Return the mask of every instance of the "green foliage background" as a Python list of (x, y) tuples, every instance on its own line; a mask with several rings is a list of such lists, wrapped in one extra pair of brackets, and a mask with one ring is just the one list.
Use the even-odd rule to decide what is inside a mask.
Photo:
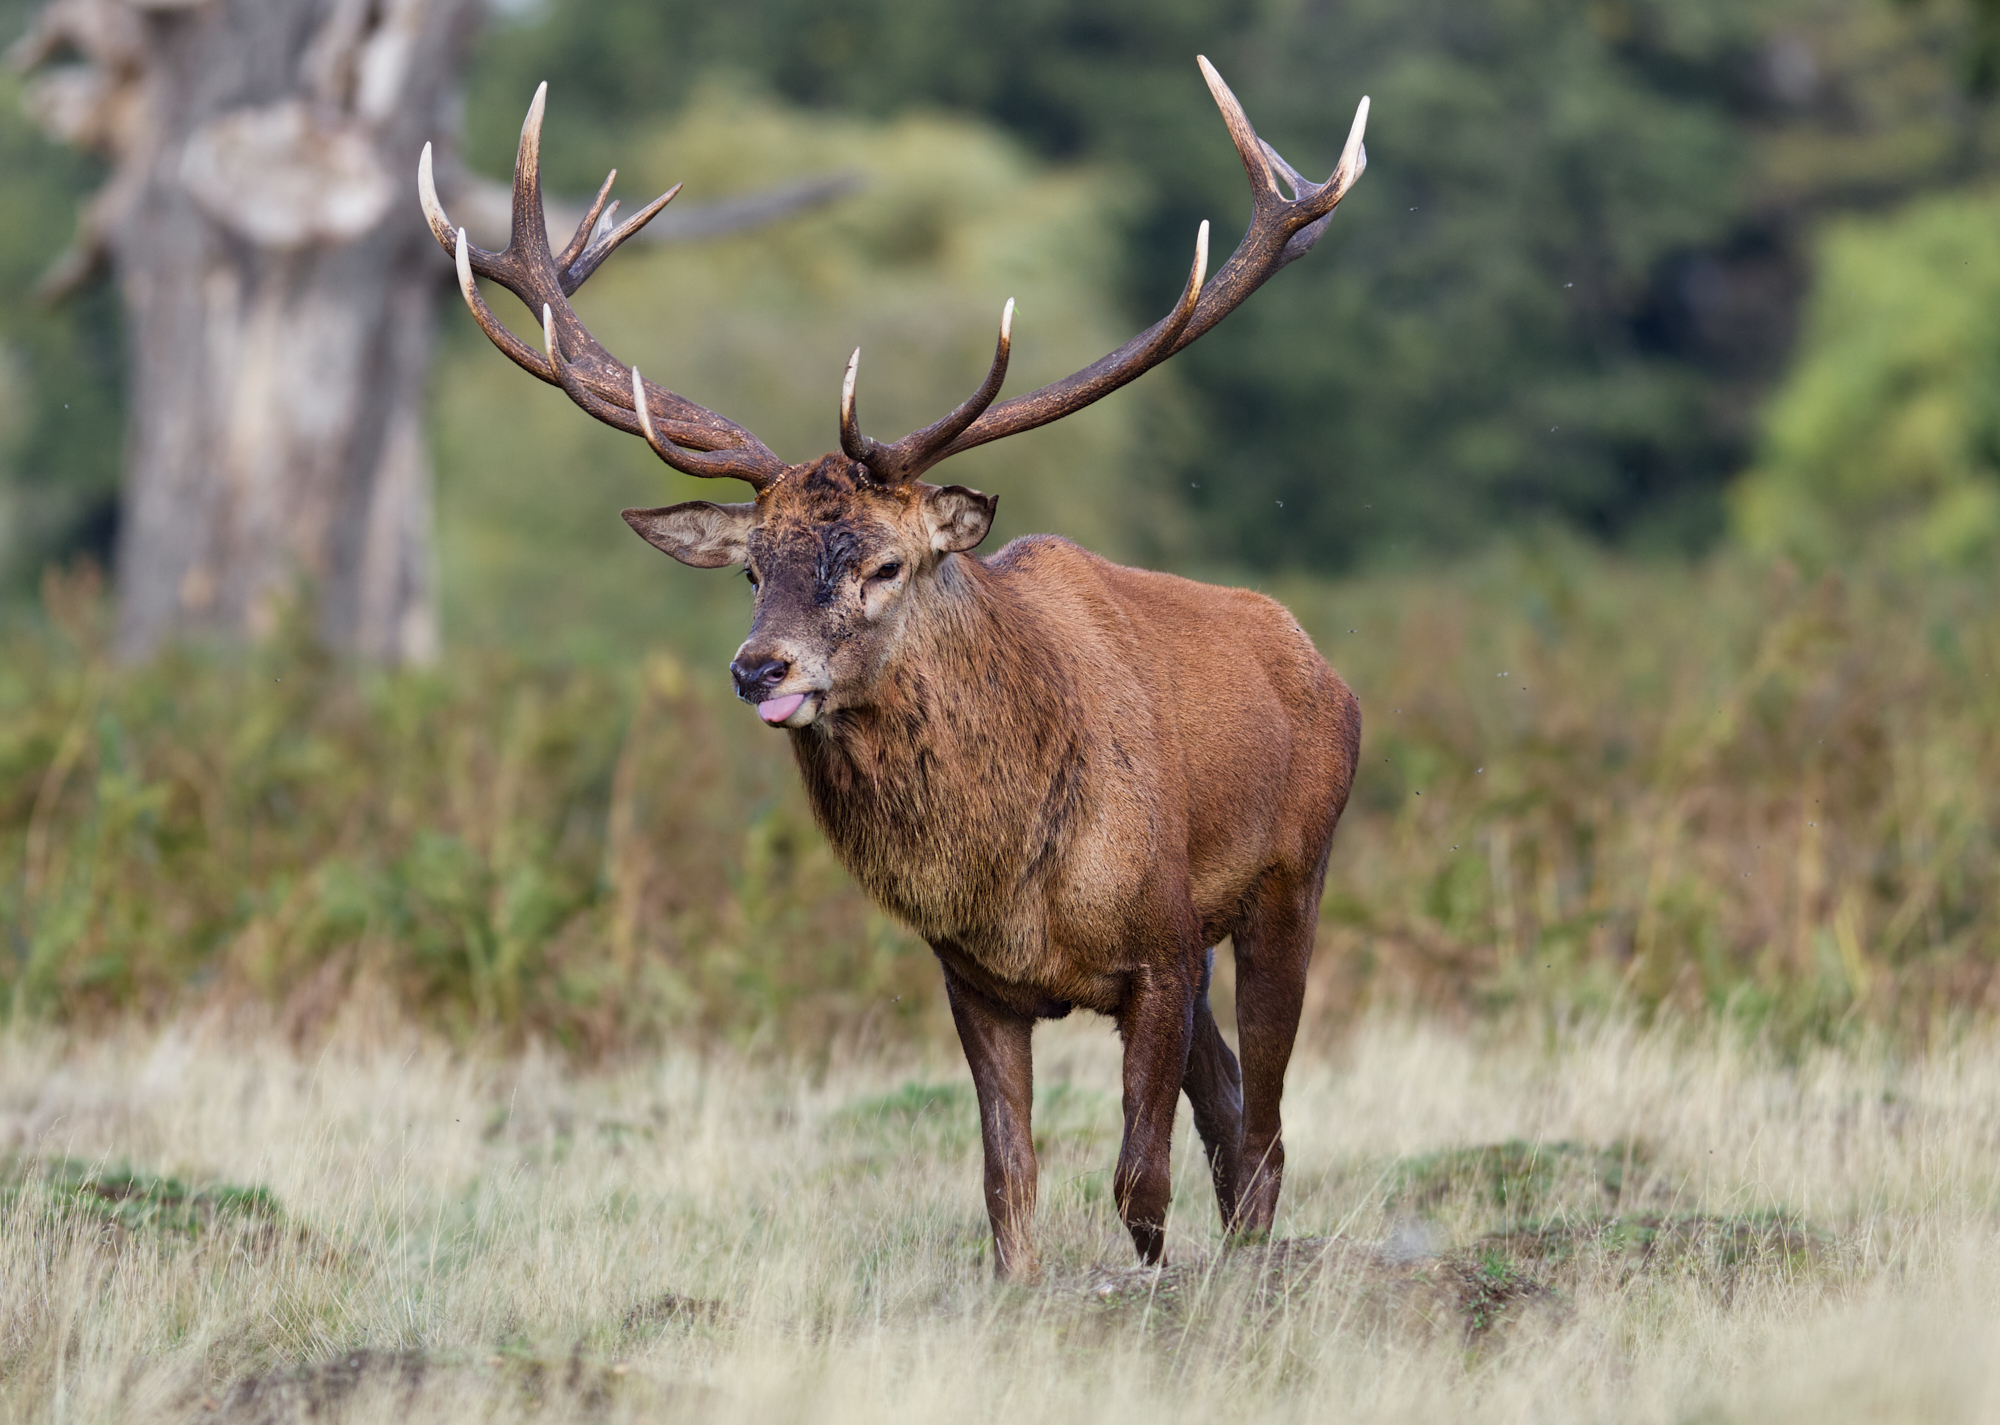
[(1763, 456), (1735, 493), (1737, 521), (1750, 544), (1821, 568), (1882, 550), (1909, 569), (1990, 562), (2000, 543), (2000, 248), (2000, 200), (1983, 193), (1931, 199), (1888, 218), (1845, 222), (1826, 233), (1820, 252), (1819, 281), (1796, 368), (1769, 412)]
[[(1373, 95), (1372, 169), (1316, 252), (1162, 374), (1022, 458), (1042, 471), (994, 482), (1015, 512), (1131, 556), (1181, 567), (1337, 571), (1426, 560), (1552, 521), (1624, 547), (1701, 551), (1724, 531), (1728, 482), (1789, 446), (1758, 414), (1792, 366), (1794, 320), (1826, 217), (1976, 189), (1999, 174), (1992, 90), (1996, 11), (1989, 0), (1165, 0), (1033, 0), (1000, 8), (951, 0), (534, 0), (497, 9), (468, 76), (467, 139), (475, 167), (504, 175), (526, 97), (546, 78), (554, 95), (546, 149), (552, 187), (582, 194), (614, 163), (637, 185), (688, 179), (690, 201), (828, 167), (865, 171), (871, 188), (805, 225), (656, 261), (626, 256), (598, 282), (651, 307), (674, 338), (642, 347), (653, 364), (679, 362), (713, 402), (809, 451), (831, 443), (820, 373), (864, 340), (875, 419), (919, 420), (975, 371), (995, 296), (1024, 295), (1024, 344), (1052, 372), (1151, 321), (1179, 285), (1196, 222), (1212, 218), (1224, 251), (1247, 212), (1241, 175), (1191, 58), (1211, 54), (1272, 142), (1309, 172), (1329, 166), (1360, 94)], [(0, 540), (0, 582), (25, 594), (48, 559), (110, 549), (120, 437), (115, 299), (103, 283), (51, 313), (23, 300), (98, 175), (29, 131), (11, 76), (0, 85)], [(439, 458), (447, 486), (477, 467), (498, 513), (525, 513), (554, 453), (543, 441), (479, 444), (441, 404)], [(490, 526), (446, 558), (455, 578), (492, 565), (504, 537)], [(448, 595), (463, 629), (494, 624), (491, 578)], [(24, 27), (33, 0), (0, 0), (0, 40)], [(1010, 188), (1068, 195), (1058, 211), (1003, 199)], [(640, 464), (574, 435), (608, 469)]]
[(1138, 457), (1193, 513), (1184, 560), (1339, 571), (1467, 550), (1502, 532), (1554, 520), (1620, 545), (1695, 551), (1724, 529), (1723, 487), (1755, 457), (1759, 407), (1785, 367), (1813, 229), (1824, 214), (1978, 182), (1994, 169), (1994, 117), (1985, 99), (1993, 14), (1989, 5), (1867, 0), (1564, 0), (1536, 3), (1358, 0), (1336, 6), (1253, 0), (1046, 0), (1002, 9), (937, 0), (759, 0), (723, 8), (677, 0), (549, 0), (489, 34), (475, 72), (468, 113), (474, 154), (492, 170), (505, 167), (524, 97), (544, 77), (566, 104), (549, 162), (579, 192), (596, 179), (635, 115), (676, 113), (703, 75), (726, 69), (796, 106), (879, 116), (932, 108), (980, 116), (1052, 164), (1090, 163), (1122, 177), (1127, 198), (1112, 215), (1122, 247), (1107, 291), (1129, 329), (1153, 318), (1179, 282), (1194, 224), (1210, 217), (1226, 246), (1247, 212), (1241, 174), (1190, 60), (1198, 50), (1217, 60), (1270, 140), (1308, 172), (1329, 166), (1360, 94), (1373, 94), (1372, 167), (1319, 250), (1176, 363), (1184, 421), (1148, 432)]
[(1702, 419), (1705, 375), (1637, 332), (1656, 269), (1674, 253), (1723, 242), (1742, 207), (1727, 82), (1757, 37), (1755, 8), (1700, 2), (1648, 7), (1361, 2), (1343, 5), (1063, 3), (1001, 8), (941, 3), (557, 4), (534, 22), (491, 35), (471, 95), (473, 147), (489, 168), (504, 163), (523, 98), (540, 78), (598, 110), (550, 144), (551, 161), (580, 190), (633, 112), (677, 107), (702, 72), (731, 66), (794, 103), (878, 114), (947, 106), (997, 123), (1051, 163), (1096, 162), (1127, 175), (1134, 196), (1122, 223), (1131, 254), (1108, 288), (1130, 326), (1155, 316), (1179, 283), (1197, 221), (1212, 218), (1224, 252), (1248, 213), (1242, 175), (1192, 61), (1203, 50), (1219, 62), (1268, 138), (1308, 172), (1329, 168), (1360, 95), (1373, 93), (1372, 168), (1320, 250), (1178, 363), (1193, 417), (1151, 444), (1146, 458), (1178, 473), (1210, 558), (1335, 568), (1413, 548), (1467, 548), (1501, 525), (1556, 516), (1617, 537), (1647, 529), (1697, 544), (1716, 527), (1714, 494), (1734, 458), (1729, 436)]

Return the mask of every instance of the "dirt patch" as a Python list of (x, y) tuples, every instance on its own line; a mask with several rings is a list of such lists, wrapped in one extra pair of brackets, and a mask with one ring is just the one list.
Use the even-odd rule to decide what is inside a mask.
[(726, 1303), (712, 1299), (690, 1297), (669, 1293), (636, 1305), (627, 1311), (620, 1322), (627, 1334), (641, 1334), (665, 1329), (725, 1325), (733, 1315)]
[(364, 1350), (347, 1353), (325, 1362), (290, 1367), (239, 1380), (219, 1398), (207, 1397), (201, 1402), (203, 1418), (232, 1425), (274, 1425), (278, 1422), (336, 1414), (367, 1385), (386, 1390), (407, 1405), (429, 1374), (429, 1361), (419, 1353)]

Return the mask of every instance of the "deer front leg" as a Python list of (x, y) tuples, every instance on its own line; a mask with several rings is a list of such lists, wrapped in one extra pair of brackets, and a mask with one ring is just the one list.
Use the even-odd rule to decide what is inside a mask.
[(1038, 1280), (1041, 1267), (1032, 1229), (1037, 1193), (1037, 1165), (1031, 1137), (1032, 1072), (1031, 1043), (1033, 1020), (998, 1005), (971, 987), (944, 962), (948, 1001), (977, 1092), (984, 1154), (984, 1188), (995, 1248), (996, 1276), (1013, 1282)]
[(1113, 1179), (1114, 1199), (1144, 1263), (1158, 1264), (1163, 1256), (1167, 1213), (1171, 1197), (1170, 1155), (1175, 1109), (1187, 1070), (1194, 1015), (1194, 984), (1173, 969), (1148, 968), (1135, 973), (1117, 1022), (1124, 1041), (1123, 1083), (1124, 1138)]

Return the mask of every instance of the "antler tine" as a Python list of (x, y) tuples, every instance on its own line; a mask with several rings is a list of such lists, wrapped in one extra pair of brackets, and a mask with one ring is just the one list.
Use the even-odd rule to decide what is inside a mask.
[(480, 275), (497, 278), (503, 266), (501, 254), (491, 252), (465, 241), (463, 229), (452, 224), (439, 199), (435, 185), (432, 144), (426, 141), (419, 163), (419, 196), (426, 219), (435, 239), (449, 256), (456, 257), (460, 244), (464, 243), (472, 270)]
[(613, 168), (607, 176), (569, 242), (555, 260), (559, 271), (566, 273), (587, 247), (595, 234), (601, 215), (605, 212), (607, 202), (617, 175), (617, 169)]
[(455, 230), (443, 208), (436, 191), (433, 168), (433, 146), (427, 140), (420, 156), (418, 180), (420, 202), (426, 219), (435, 239), (449, 252), (455, 247)]
[(550, 254), (540, 177), (541, 131), (546, 109), (547, 81), (539, 84), (522, 126), (516, 160), (509, 253), (532, 260), (534, 254)]
[[(462, 229), (453, 230), (436, 193), (432, 149), (427, 145), (419, 164), (419, 195), (432, 233), (454, 258), (463, 297), (484, 332), (503, 353), (539, 379), (560, 385), (589, 414), (621, 431), (642, 435), (652, 425), (651, 445), (676, 468), (693, 475), (740, 478), (761, 489), (789, 468), (749, 431), (665, 388), (628, 378), (629, 370), (596, 341), (567, 299), (613, 250), (649, 222), (679, 190), (677, 186), (613, 231), (601, 233), (616, 205), (608, 203), (615, 169), (560, 258), (550, 248), (540, 183), (540, 146), (548, 85), (541, 84), (524, 120), (516, 159), (510, 243), (498, 254), (471, 245)], [(479, 294), (478, 276), (496, 281), (520, 298), (541, 321), (544, 351), (538, 352), (501, 324)]]
[(1251, 184), (1253, 202), (1261, 208), (1269, 200), (1283, 201), (1262, 144), (1239, 101), (1206, 56), (1197, 55), (1197, 63), (1214, 100), (1220, 110)]
[(859, 357), (861, 349), (857, 346), (851, 354), (846, 366), (841, 389), (839, 412), (840, 439), (843, 451), (852, 459), (866, 463), (881, 449), (875, 441), (860, 432), (856, 410), (856, 389)]
[(548, 363), (550, 377), (558, 384), (564, 384), (566, 365), (562, 358), (556, 332), (552, 308), (549, 304), (544, 304), (542, 311), (542, 327), (544, 339), (544, 348)]
[[(1365, 95), (1359, 104), (1342, 156), (1324, 185), (1295, 185), (1295, 201), (1307, 202), (1320, 213), (1300, 226), (1287, 241), (1273, 270), (1301, 257), (1317, 243), (1329, 224), (1333, 210), (1366, 169), (1367, 157), (1363, 138), (1371, 101)], [(1267, 144), (1266, 151), (1280, 164), (1289, 169)]]
[(745, 473), (741, 456), (735, 452), (700, 452), (680, 447), (662, 438), (652, 419), (647, 392), (659, 389), (646, 382), (635, 365), (631, 370), (633, 400), (638, 419), (639, 432), (662, 461), (681, 473), (698, 477), (726, 477), (742, 479), (761, 491), (776, 478), (775, 474)]
[(1004, 305), (994, 355), (987, 375), (980, 387), (949, 415), (918, 432), (913, 433), (897, 444), (907, 446), (916, 454), (925, 455), (948, 444), (990, 406), (1003, 385), (1011, 354), (1011, 329), (1016, 302), (1010, 297)]
[(1364, 137), (1371, 106), (1370, 96), (1363, 96), (1359, 103), (1341, 156), (1326, 186), (1337, 189), (1339, 196), (1344, 196), (1367, 168), (1367, 159)]
[(662, 438), (650, 412), (651, 394), (660, 390), (644, 380), (636, 366), (631, 369), (631, 410), (608, 402), (577, 380), (573, 366), (562, 357), (552, 307), (543, 306), (543, 331), (548, 367), (556, 380), (580, 407), (602, 421), (628, 433), (641, 435), (661, 460), (682, 473), (698, 477), (725, 477), (743, 479), (761, 492), (775, 477), (775, 472), (747, 467), (741, 453), (733, 451), (699, 452), (678, 447)]
[(886, 447), (855, 434), (868, 451), (860, 454), (848, 441), (856, 352), (843, 387), (843, 447), (850, 456), (867, 464), (876, 478), (886, 483), (900, 483), (914, 478), (940, 457), (940, 453), (990, 406), (1003, 385), (1011, 353), (1011, 327), (1015, 310), (1015, 301), (1010, 297), (1004, 305), (995, 352), (986, 377), (978, 389), (948, 415)]
[(745, 460), (742, 451), (701, 452), (681, 448), (662, 438), (651, 414), (652, 395), (663, 390), (646, 382), (635, 365), (631, 370), (631, 409), (611, 403), (583, 384), (576, 376), (574, 366), (562, 357), (552, 306), (543, 305), (543, 331), (548, 370), (577, 405), (601, 421), (627, 433), (641, 435), (661, 460), (679, 472), (697, 477), (742, 479), (761, 492), (784, 468), (780, 461), (773, 470)]

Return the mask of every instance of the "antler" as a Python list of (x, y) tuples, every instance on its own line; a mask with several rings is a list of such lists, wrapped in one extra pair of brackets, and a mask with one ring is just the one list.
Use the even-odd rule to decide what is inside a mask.
[[(1190, 280), (1172, 311), (1147, 330), (1092, 365), (1030, 393), (993, 406), (1007, 364), (1013, 303), (1008, 303), (992, 368), (979, 390), (948, 417), (887, 445), (862, 436), (855, 418), (853, 391), (859, 351), (850, 359), (841, 397), (842, 448), (887, 484), (912, 480), (928, 467), (965, 450), (1053, 422), (1088, 405), (1133, 380), (1205, 333), (1283, 267), (1314, 247), (1336, 207), (1366, 169), (1364, 135), (1370, 100), (1362, 98), (1339, 162), (1324, 185), (1308, 182), (1257, 135), (1240, 104), (1205, 55), (1197, 60), (1249, 177), (1253, 207), (1251, 224), (1229, 260), (1204, 287), (1209, 224), (1200, 225)], [(1278, 187), (1280, 176), (1294, 196), (1286, 198)]]
[[(572, 238), (559, 255), (551, 251), (540, 183), (539, 152), (547, 84), (539, 86), (523, 125), (515, 169), (510, 242), (497, 254), (469, 244), (463, 229), (454, 229), (436, 195), (430, 144), (426, 144), (419, 164), (419, 190), (425, 214), (438, 243), (455, 259), (461, 291), (476, 320), (492, 342), (515, 363), (539, 379), (562, 387), (585, 412), (622, 431), (643, 436), (664, 462), (688, 475), (738, 478), (761, 490), (788, 467), (759, 440), (740, 426), (641, 377), (637, 369), (619, 362), (591, 336), (567, 300), (616, 248), (642, 229), (679, 193), (679, 184), (614, 228), (617, 202), (607, 202), (617, 170), (608, 176)], [(481, 297), (475, 276), (497, 281), (540, 317), (544, 348), (539, 353), (500, 323)]]

